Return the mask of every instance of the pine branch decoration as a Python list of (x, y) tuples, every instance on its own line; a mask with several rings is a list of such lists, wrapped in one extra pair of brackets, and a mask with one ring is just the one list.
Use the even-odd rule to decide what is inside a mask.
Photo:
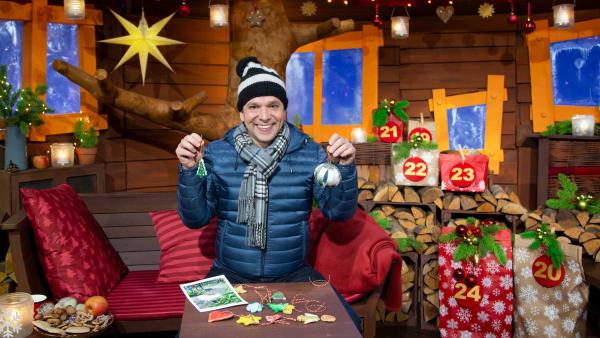
[(402, 143), (397, 143), (393, 145), (393, 156), (392, 160), (396, 165), (406, 158), (410, 156), (410, 151), (413, 149), (418, 149), (425, 150), (429, 151), (438, 149), (438, 145), (432, 142), (428, 142), (424, 140), (419, 135), (413, 135), (412, 139), (408, 142)]
[(409, 237), (405, 238), (397, 239), (398, 249), (399, 252), (403, 253), (407, 251), (411, 248), (418, 252), (422, 251), (424, 248), (424, 244), (421, 242), (413, 238), (407, 238)]
[(533, 239), (533, 241), (528, 248), (531, 252), (537, 250), (541, 247), (545, 248), (546, 253), (551, 259), (553, 266), (558, 269), (564, 260), (565, 256), (557, 239), (557, 235), (551, 231), (547, 223), (542, 223), (541, 226), (534, 231), (533, 230), (524, 232), (519, 236), (524, 239)]

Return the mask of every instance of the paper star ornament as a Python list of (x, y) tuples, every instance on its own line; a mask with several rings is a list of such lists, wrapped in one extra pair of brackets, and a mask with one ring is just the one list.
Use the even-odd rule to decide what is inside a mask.
[(249, 315), (243, 315), (239, 317), (239, 319), (235, 322), (237, 323), (246, 326), (255, 324), (259, 324), (261, 317), (257, 316)]
[(139, 58), (143, 84), (145, 84), (145, 77), (147, 65), (148, 54), (152, 55), (172, 72), (174, 71), (156, 46), (183, 44), (183, 42), (176, 40), (163, 37), (158, 35), (175, 13), (157, 22), (149, 27), (144, 15), (143, 10), (139, 23), (137, 27), (132, 23), (118, 14), (111, 10), (113, 14), (121, 24), (125, 28), (129, 35), (98, 41), (100, 42), (124, 45), (129, 45), (128, 49), (115, 67), (116, 69), (138, 53)]
[(493, 5), (486, 2), (479, 6), (478, 12), (479, 14), (482, 18), (490, 18), (494, 14), (495, 10)]

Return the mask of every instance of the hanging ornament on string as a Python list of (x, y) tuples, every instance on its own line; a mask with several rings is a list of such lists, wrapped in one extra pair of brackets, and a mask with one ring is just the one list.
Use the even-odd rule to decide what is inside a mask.
[(449, 5), (447, 6), (438, 6), (436, 9), (436, 15), (445, 23), (447, 23), (453, 15), (454, 14), (454, 10), (453, 6)]
[(480, 16), (485, 19), (490, 18), (492, 17), (495, 12), (494, 6), (493, 5), (486, 2), (479, 6), (478, 11), (479, 16)]
[(188, 16), (191, 12), (190, 7), (187, 5), (186, 0), (182, 0), (182, 3), (179, 8), (179, 14), (181, 14), (183, 16)]
[(516, 24), (518, 20), (518, 16), (515, 14), (514, 5), (514, 0), (511, 0), (510, 3), (511, 7), (511, 11), (507, 19), (507, 22), (512, 25), (512, 24)]
[(301, 6), (301, 10), (303, 15), (306, 16), (311, 16), (315, 15), (317, 11), (317, 7), (315, 3), (312, 1), (305, 1)]
[(253, 8), (249, 13), (246, 20), (250, 23), (250, 27), (262, 27), (263, 23), (265, 20), (265, 16), (262, 14), (258, 8), (257, 4), (257, 0), (253, 0)]
[(328, 154), (328, 162), (323, 163), (316, 167), (314, 173), (314, 177), (317, 183), (323, 187), (334, 187), (338, 185), (341, 181), (341, 174), (339, 170), (336, 165), (332, 164), (331, 154)]
[(377, 0), (375, 3), (375, 17), (372, 23), (373, 23), (373, 25), (379, 28), (382, 28), (383, 24), (383, 23), (379, 15), (379, 3)]
[(529, 1), (528, 4), (528, 13), (527, 20), (523, 23), (522, 28), (522, 32), (525, 34), (529, 34), (535, 31), (536, 27), (536, 25), (531, 19), (531, 1)]

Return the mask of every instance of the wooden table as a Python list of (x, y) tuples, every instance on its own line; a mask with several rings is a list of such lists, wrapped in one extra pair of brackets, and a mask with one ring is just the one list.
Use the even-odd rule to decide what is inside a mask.
[[(208, 312), (199, 312), (190, 302), (186, 300), (180, 331), (180, 338), (186, 338), (201, 337), (206, 338), (229, 337), (275, 337), (279, 338), (292, 337), (321, 337), (358, 338), (362, 337), (333, 290), (330, 285), (322, 287), (316, 287), (309, 283), (275, 283), (271, 284), (255, 284), (267, 286), (272, 292), (281, 291), (289, 301), (297, 294), (301, 294), (310, 299), (324, 301), (326, 305), (326, 311), (321, 314), (332, 314), (338, 319), (333, 323), (318, 322), (309, 324), (304, 324), (300, 322), (292, 322), (288, 325), (280, 324), (244, 326), (236, 323), (236, 318), (218, 322), (208, 323)], [(241, 295), (244, 299), (250, 303), (258, 300), (258, 296), (251, 288), (247, 288), (248, 292)], [(237, 315), (248, 314), (245, 309), (246, 305), (225, 308)], [(265, 316), (274, 314), (266, 305), (263, 311), (253, 315), (262, 317), (261, 323), (266, 323)], [(308, 311), (301, 304), (292, 315), (284, 315), (288, 317), (295, 317)]]

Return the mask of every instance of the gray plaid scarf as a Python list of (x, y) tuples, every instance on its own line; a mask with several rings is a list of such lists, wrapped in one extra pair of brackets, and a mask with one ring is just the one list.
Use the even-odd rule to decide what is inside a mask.
[(238, 211), (237, 222), (247, 224), (247, 233), (246, 238), (248, 245), (265, 249), (266, 245), (267, 212), (268, 198), (268, 180), (278, 165), (288, 146), (290, 133), (289, 126), (285, 123), (271, 144), (264, 149), (256, 145), (249, 136), (245, 126), (242, 122), (235, 130), (233, 137), (235, 149), (243, 160), (248, 163), (241, 185), (238, 202)]

